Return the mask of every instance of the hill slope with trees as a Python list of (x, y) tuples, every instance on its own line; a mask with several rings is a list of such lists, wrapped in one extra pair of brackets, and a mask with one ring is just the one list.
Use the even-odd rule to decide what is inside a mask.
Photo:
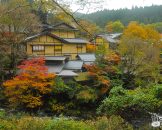
[(132, 9), (128, 9), (110, 10), (106, 10), (98, 11), (94, 13), (88, 14), (84, 14), (80, 15), (87, 20), (89, 20), (97, 24), (98, 26), (103, 27), (105, 26), (108, 21), (114, 21), (119, 20), (125, 25), (129, 25), (127, 24), (131, 21), (138, 21), (140, 23), (148, 24), (160, 22), (162, 21), (162, 5), (158, 6), (152, 5), (154, 6), (146, 7), (133, 7)]

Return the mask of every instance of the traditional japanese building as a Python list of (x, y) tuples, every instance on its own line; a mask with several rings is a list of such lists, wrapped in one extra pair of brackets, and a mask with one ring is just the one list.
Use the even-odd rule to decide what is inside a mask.
[[(78, 73), (82, 73), (83, 64), (86, 62), (86, 63), (90, 63), (94, 62), (95, 57), (94, 54), (87, 54), (86, 51), (86, 45), (90, 43), (86, 40), (81, 38), (77, 38), (76, 35), (78, 29), (72, 26), (65, 23), (60, 23), (52, 26), (50, 25), (43, 25), (42, 30), (43, 31), (39, 33), (29, 37), (25, 39), (27, 55), (30, 57), (35, 56), (41, 56), (45, 57), (46, 63), (47, 68), (48, 66), (48, 71), (64, 78), (64, 79), (68, 79), (73, 77), (77, 77)], [(87, 57), (88, 59), (84, 58)]]
[(103, 44), (107, 44), (108, 46), (108, 48), (112, 49), (116, 49), (119, 42), (119, 38), (121, 37), (122, 33), (115, 33), (111, 34), (100, 34), (95, 36), (91, 41), (91, 42), (97, 46)]
[(79, 38), (76, 38), (76, 34), (78, 30), (78, 29), (72, 26), (65, 23), (60, 23), (53, 26), (49, 26), (43, 29), (43, 31), (35, 35), (29, 37), (25, 40), (27, 44), (25, 45), (27, 45), (26, 50), (27, 48), (27, 54), (30, 56), (34, 55), (43, 56), (64, 56), (69, 58), (70, 59), (74, 60), (78, 54), (86, 53), (86, 44), (90, 43), (87, 40)]

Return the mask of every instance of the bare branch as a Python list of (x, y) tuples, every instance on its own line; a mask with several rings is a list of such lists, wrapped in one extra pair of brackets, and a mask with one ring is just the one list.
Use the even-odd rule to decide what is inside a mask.
[(91, 36), (94, 36), (81, 25), (79, 23), (73, 15), (74, 14), (72, 14), (67, 11), (65, 11), (67, 10), (63, 8), (57, 1), (53, 0), (51, 1), (58, 6), (61, 10), (71, 17), (78, 26), (79, 26)]
[(14, 11), (20, 8), (26, 7), (31, 5), (28, 4), (26, 5), (19, 5), (14, 8), (10, 10), (4, 11), (6, 12), (1, 13), (0, 17), (2, 17), (2, 16)]

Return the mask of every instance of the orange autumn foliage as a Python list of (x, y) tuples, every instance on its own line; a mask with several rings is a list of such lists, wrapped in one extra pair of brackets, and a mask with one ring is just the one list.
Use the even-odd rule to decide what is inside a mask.
[(114, 52), (110, 52), (112, 53), (108, 52), (110, 53), (104, 55), (102, 61), (98, 61), (94, 64), (88, 65), (84, 65), (84, 66), (88, 72), (89, 78), (90, 78), (92, 82), (91, 82), (96, 89), (98, 90), (100, 96), (101, 95), (102, 95), (108, 92), (109, 91), (111, 86), (109, 77), (107, 76), (110, 75), (116, 75), (117, 71), (116, 64), (117, 66), (120, 62), (121, 61), (121, 57), (117, 54)]
[(108, 79), (107, 78), (105, 75), (106, 72), (102, 69), (99, 67), (95, 65), (85, 65), (84, 67), (87, 69), (89, 76), (94, 82), (94, 86), (100, 89), (100, 93), (102, 94), (106, 93), (109, 89), (110, 84), (110, 80)]
[(108, 54), (108, 55), (104, 57), (104, 60), (110, 63), (112, 64), (110, 65), (114, 64), (112, 65), (118, 65), (120, 63), (121, 59), (121, 58), (118, 54), (114, 53), (110, 53), (112, 54)]
[(45, 66), (45, 62), (44, 58), (33, 58), (35, 59), (26, 60), (19, 66), (18, 67), (20, 70), (19, 74), (15, 77), (12, 79), (5, 82), (4, 81), (3, 87), (4, 85), (4, 92), (6, 96), (7, 97), (8, 97), (10, 105), (14, 107), (22, 106), (26, 108), (37, 108), (43, 105), (43, 96), (47, 95), (48, 94), (52, 91), (52, 88), (51, 88), (54, 83), (55, 74), (49, 74), (48, 71), (47, 67)]

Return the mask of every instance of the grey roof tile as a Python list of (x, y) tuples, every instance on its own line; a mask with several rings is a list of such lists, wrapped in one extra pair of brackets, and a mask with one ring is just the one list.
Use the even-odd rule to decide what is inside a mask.
[(95, 54), (78, 54), (78, 56), (80, 59), (81, 60), (85, 62), (94, 62), (96, 59)]
[(48, 68), (48, 72), (51, 73), (59, 73), (63, 70), (64, 64), (58, 64), (54, 65), (46, 65)]
[(45, 60), (50, 61), (63, 61), (67, 58), (66, 57), (62, 56), (47, 56), (46, 55)]
[(58, 75), (57, 73), (58, 76), (69, 77), (73, 77), (78, 76), (78, 74), (70, 70), (62, 70)]
[(65, 64), (64, 69), (71, 70), (81, 70), (83, 65), (83, 61), (69, 61)]
[(84, 39), (78, 38), (65, 38), (63, 39), (70, 43), (88, 43), (90, 42)]

